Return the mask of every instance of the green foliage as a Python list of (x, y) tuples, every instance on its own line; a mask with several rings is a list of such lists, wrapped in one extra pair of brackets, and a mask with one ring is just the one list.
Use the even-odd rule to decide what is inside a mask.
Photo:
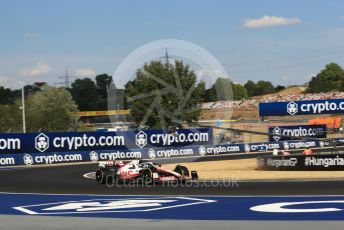
[(233, 96), (233, 92), (232, 89), (233, 83), (227, 78), (217, 78), (215, 83), (214, 85), (216, 96), (216, 101), (221, 100), (231, 100)]
[(250, 81), (247, 81), (244, 85), (245, 88), (249, 97), (255, 96), (255, 91), (256, 85), (253, 81), (249, 80)]
[(334, 63), (329, 63), (331, 64), (326, 65), (324, 69), (314, 77), (313, 76), (310, 82), (309, 81), (307, 92), (314, 93), (327, 92), (336, 90), (340, 91), (344, 91), (344, 70), (338, 64)]
[(224, 78), (217, 78), (216, 82), (210, 88), (206, 90), (205, 97), (205, 101), (208, 102), (212, 102), (222, 100), (230, 100), (234, 99), (235, 100), (239, 100), (246, 97), (247, 96), (246, 91), (246, 90), (242, 88), (239, 84), (235, 84), (230, 81), (230, 79)]
[[(257, 96), (274, 93), (276, 92), (276, 88), (273, 86), (271, 82), (262, 80), (255, 83), (253, 81), (249, 80), (244, 86), (246, 90), (249, 97), (256, 96)], [(279, 88), (277, 89), (282, 89), (280, 88), (284, 86), (278, 86)]]
[(107, 110), (107, 104), (108, 90), (109, 86), (112, 81), (112, 76), (105, 74), (101, 74), (96, 76), (95, 81), (89, 78), (79, 79), (75, 80), (72, 84), (70, 89), (69, 89), (74, 99), (77, 104), (80, 111)]
[(98, 110), (99, 106), (100, 97), (98, 89), (94, 81), (89, 78), (85, 78), (83, 79), (78, 79), (76, 80), (72, 83), (70, 91), (74, 100), (77, 104), (80, 111)]
[(112, 76), (110, 76), (106, 74), (101, 74), (96, 76), (96, 84), (98, 92), (99, 99), (98, 104), (97, 106), (98, 110), (107, 110), (107, 104), (108, 88), (112, 81)]
[[(180, 61), (175, 61), (174, 65), (164, 64), (160, 62), (154, 61), (148, 64), (146, 63), (143, 68), (138, 70), (136, 74), (136, 78), (125, 85), (125, 96), (127, 100), (128, 107), (131, 111), (131, 115), (136, 123), (139, 124), (146, 119), (145, 125), (151, 128), (166, 128), (174, 125), (175, 120), (191, 122), (197, 120), (200, 114), (200, 109), (196, 109), (191, 111), (186, 111), (193, 108), (204, 100), (205, 88), (205, 82), (197, 82), (197, 78), (193, 71), (189, 69), (189, 66)], [(144, 118), (148, 111), (149, 116)], [(139, 95), (143, 95), (142, 99)], [(190, 96), (187, 95), (190, 91)]]
[(9, 104), (13, 104), (15, 100), (15, 96), (14, 92), (10, 89), (8, 88), (0, 87), (0, 104), (4, 104), (2, 105)]
[(217, 101), (217, 97), (216, 90), (214, 86), (213, 86), (208, 89), (206, 89), (205, 94), (204, 101), (207, 102), (213, 102)]
[(258, 81), (256, 85), (255, 92), (255, 96), (263, 95), (268, 94), (276, 92), (275, 91), (274, 87), (271, 82), (267, 81), (260, 80), (262, 81)]
[(275, 88), (275, 92), (279, 92), (285, 89), (286, 89), (286, 87), (281, 85), (277, 85)]
[(15, 103), (15, 104), (0, 105), (0, 112), (1, 116), (0, 123), (0, 132), (9, 132), (7, 131), (14, 132), (18, 132), (22, 131), (22, 123), (21, 112), (19, 103)]
[(77, 106), (73, 100), (71, 94), (66, 90), (62, 88), (47, 87), (45, 90), (36, 93), (28, 97), (26, 105), (27, 123), (27, 127), (28, 131), (37, 131), (41, 129), (49, 131), (65, 131), (75, 127), (76, 122), (78, 118), (78, 113)]
[(233, 96), (233, 100), (239, 100), (246, 99), (248, 97), (247, 92), (245, 87), (239, 84), (234, 84), (233, 82), (232, 86)]

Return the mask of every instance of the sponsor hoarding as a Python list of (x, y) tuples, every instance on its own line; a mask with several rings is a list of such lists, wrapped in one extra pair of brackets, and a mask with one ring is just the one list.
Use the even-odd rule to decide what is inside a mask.
[(259, 114), (262, 118), (262, 116), (286, 116), (303, 115), (326, 114), (333, 114), (344, 113), (344, 99), (332, 99), (328, 100), (304, 100), (300, 101), (280, 102), (263, 103), (259, 103)]
[[(141, 148), (137, 146), (136, 148), (131, 149), (115, 148), (108, 150), (96, 149), (79, 151), (51, 152), (41, 152), (37, 150), (32, 153), (28, 152), (14, 153), (10, 154), (2, 153), (0, 155), (0, 167), (19, 165), (51, 164), (62, 163), (87, 162), (93, 162), (111, 160), (125, 160), (140, 159), (153, 160), (177, 158), (184, 158), (186, 159), (227, 154), (244, 154), (256, 152), (261, 152), (286, 149), (286, 150), (301, 149), (308, 147), (314, 148), (325, 147), (329, 147), (330, 145), (329, 141), (315, 140), (291, 140), (287, 141), (250, 143), (227, 144), (217, 145), (208, 144), (181, 146), (153, 147), (149, 146)], [(343, 145), (344, 141), (342, 138), (337, 139), (337, 146)], [(38, 144), (43, 148), (48, 147), (43, 143)]]
[(25, 134), (21, 133), (6, 133), (0, 134), (0, 154), (21, 153), (32, 153), (39, 152), (43, 153), (60, 152), (86, 151), (99, 150), (119, 150), (141, 148), (174, 147), (198, 145), (210, 145), (213, 141), (212, 129), (194, 129), (190, 130), (184, 129), (180, 129), (173, 133), (170, 133), (163, 130), (128, 131), (108, 132), (62, 132), (40, 133), (29, 133)]
[(326, 138), (327, 130), (326, 125), (299, 125), (297, 126), (276, 126), (270, 127), (268, 128), (269, 136), (269, 140), (270, 142), (275, 141), (281, 141), (290, 140), (294, 138), (294, 137), (299, 139), (300, 138), (305, 137), (305, 138), (309, 137), (314, 138)]
[(296, 171), (303, 170), (344, 170), (344, 154), (324, 154), (325, 155), (302, 156), (304, 155), (286, 156), (279, 156), (261, 157), (257, 158), (257, 164), (259, 169), (266, 170), (291, 170), (289, 171), (298, 170)]

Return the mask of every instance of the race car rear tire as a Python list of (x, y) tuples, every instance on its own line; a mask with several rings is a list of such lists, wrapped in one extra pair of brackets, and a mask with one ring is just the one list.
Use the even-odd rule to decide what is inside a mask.
[(148, 169), (146, 169), (142, 172), (141, 177), (143, 184), (152, 184), (154, 183), (153, 174), (152, 170), (147, 168)]
[(106, 181), (106, 174), (102, 171), (104, 170), (98, 169), (95, 174), (95, 176), (97, 183), (102, 184), (104, 184)]
[(189, 177), (190, 175), (189, 171), (185, 166), (177, 165), (174, 171), (183, 176), (184, 177)]

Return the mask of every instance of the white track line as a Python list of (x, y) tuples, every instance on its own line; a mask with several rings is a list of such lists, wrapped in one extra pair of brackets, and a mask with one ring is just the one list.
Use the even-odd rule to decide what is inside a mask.
[(95, 179), (95, 172), (90, 172), (85, 174), (82, 176), (88, 179)]

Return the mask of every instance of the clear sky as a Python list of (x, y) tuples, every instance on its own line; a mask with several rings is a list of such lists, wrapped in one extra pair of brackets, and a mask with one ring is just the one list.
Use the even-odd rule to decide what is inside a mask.
[(47, 81), (51, 84), (62, 81), (58, 77), (64, 75), (65, 65), (69, 68), (70, 75), (87, 76), (103, 73), (113, 74), (120, 61), (134, 49), (148, 42), (160, 39), (172, 38), (186, 40), (202, 46), (213, 54), (224, 66), (228, 73), (235, 82), (243, 83), (249, 80), (269, 80), (276, 84), (288, 85), (304, 83), (317, 73), (329, 62), (336, 62), (344, 67), (344, 0), (291, 0), (287, 1), (267, 0), (261, 1), (247, 0), (234, 1), (224, 0), (136, 0), (111, 1), (79, 0), (21, 0), (0, 0), (0, 85), (17, 88), (19, 80), (29, 84), (35, 81)]

